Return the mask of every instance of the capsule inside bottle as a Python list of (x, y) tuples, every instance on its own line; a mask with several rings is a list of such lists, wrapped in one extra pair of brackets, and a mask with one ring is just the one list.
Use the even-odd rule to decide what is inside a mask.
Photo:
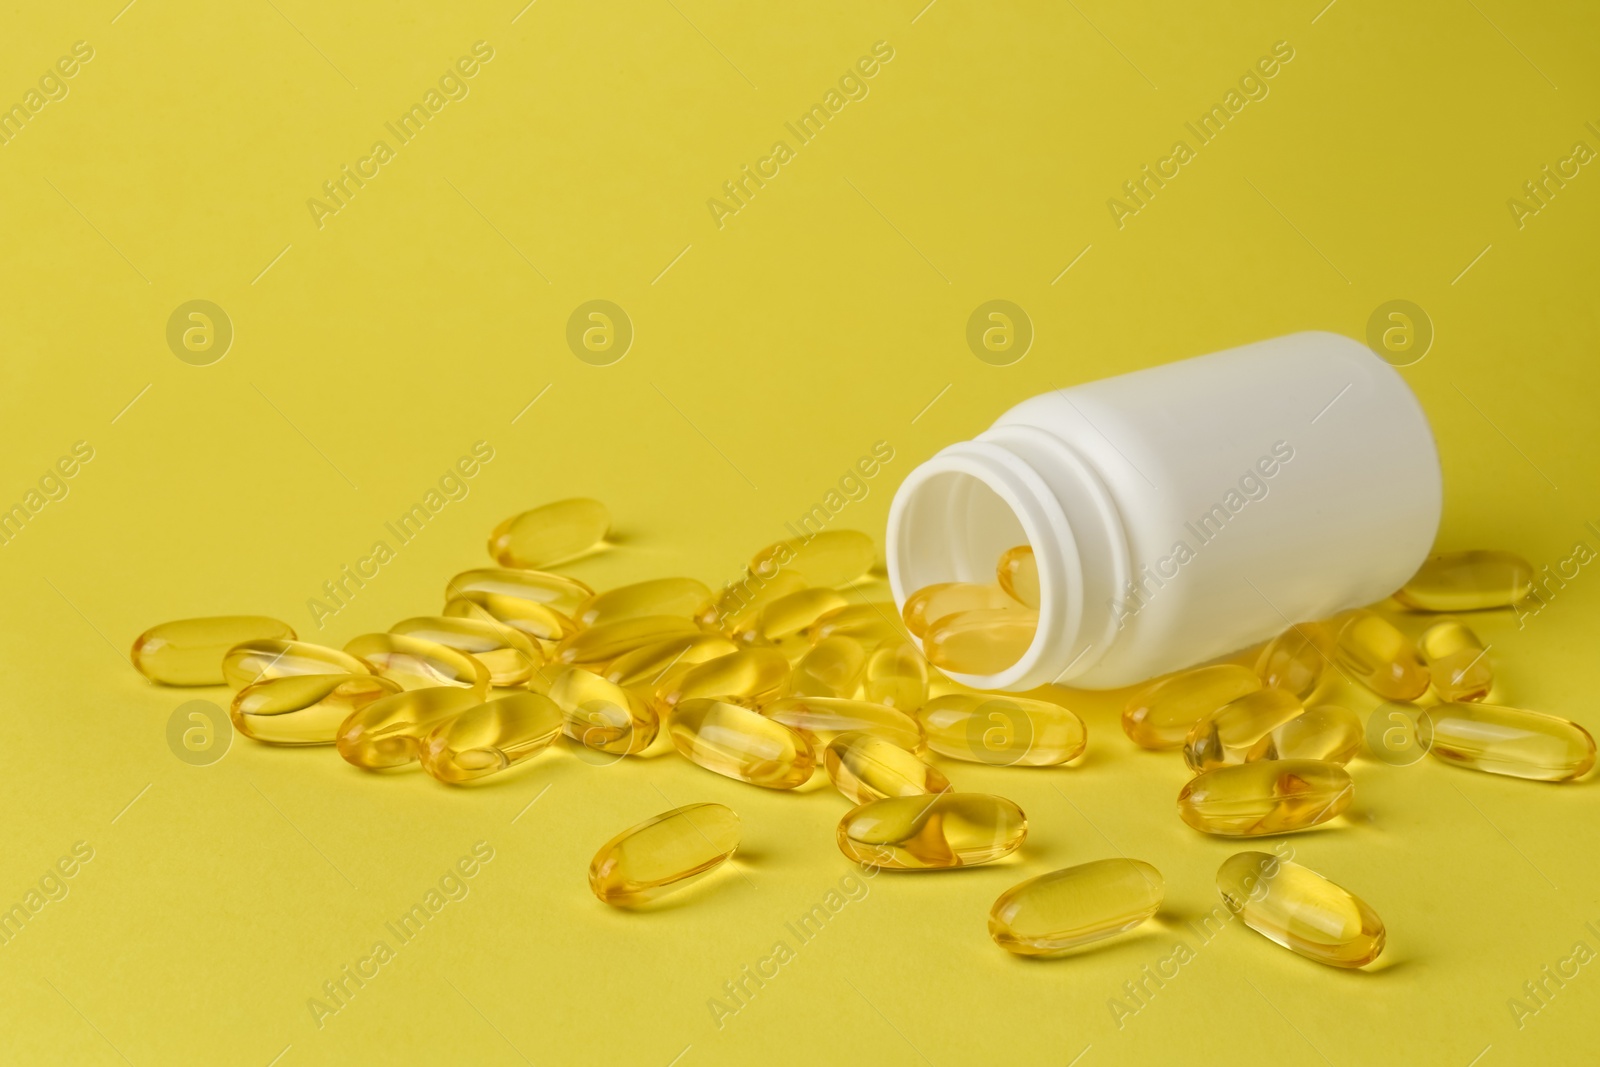
[(230, 706), (230, 718), (238, 732), (259, 742), (280, 745), (334, 744), (341, 725), (352, 715), (375, 701), (401, 692), (398, 684), (364, 672), (357, 674), (311, 674), (280, 677), (258, 682), (239, 690)]
[(839, 734), (827, 746), (823, 754), (825, 770), (830, 781), (841, 794), (857, 805), (892, 796), (914, 796), (948, 791), (951, 787), (949, 780), (939, 771), (908, 750), (880, 736), (860, 731)]
[(1282, 725), (1302, 714), (1303, 706), (1293, 694), (1277, 688), (1263, 688), (1244, 695), (1203, 716), (1191, 730), (1184, 747), (1184, 760), (1193, 771), (1205, 771), (1216, 767), (1245, 762), (1248, 754), (1263, 738)]
[(1075, 713), (1057, 704), (1008, 694), (974, 694), (956, 693), (934, 698), (915, 713), (927, 734), (929, 746), (941, 755), (960, 760), (1006, 766), (1052, 766), (1066, 763), (1082, 755), (1088, 743), (1085, 724)]
[(997, 582), (1008, 595), (1029, 608), (1038, 609), (1041, 603), (1040, 583), (1036, 557), (1031, 545), (1021, 545), (1009, 549), (1000, 557), (997, 567)]
[(1027, 820), (1021, 809), (1010, 800), (989, 794), (947, 792), (916, 796), (891, 797), (865, 804), (848, 813), (837, 826), (837, 842), (844, 855), (855, 862), (888, 870), (939, 870), (987, 863), (1010, 854), (1022, 845), (1027, 833)]
[(1184, 744), (1191, 729), (1204, 716), (1240, 697), (1263, 688), (1260, 678), (1248, 668), (1234, 664), (1223, 664), (1184, 671), (1157, 682), (1139, 691), (1130, 699), (1121, 716), (1121, 724), (1128, 737), (1142, 747), (1155, 750), (1179, 747)]
[(420, 638), (397, 634), (373, 633), (356, 637), (346, 644), (344, 651), (359, 660), (374, 673), (396, 682), (404, 689), (411, 690), (438, 687), (459, 687), (473, 690), (481, 701), (486, 698), (490, 687), (490, 671), (478, 660), (453, 648)]
[(616, 907), (633, 907), (653, 901), (716, 869), (734, 854), (740, 840), (740, 821), (735, 811), (720, 804), (700, 803), (673, 809), (627, 829), (603, 845), (592, 860), (589, 870), (589, 886), (598, 899)]
[(436, 779), (451, 784), (460, 784), (503, 771), (530, 758), (547, 748), (562, 730), (563, 718), (560, 710), (549, 698), (530, 692), (521, 692), (473, 706), (430, 732), (420, 746), (419, 755), (424, 769)]
[(1249, 928), (1300, 955), (1326, 965), (1348, 968), (1362, 967), (1376, 959), (1384, 947), (1387, 932), (1380, 918), (1362, 899), (1310, 869), (1263, 852), (1243, 852), (1224, 861), (1217, 874), (1217, 886), (1225, 903)]
[(1442, 703), (1424, 711), (1432, 731), (1432, 755), (1444, 762), (1484, 772), (1534, 780), (1555, 782), (1579, 779), (1593, 768), (1597, 751), (1593, 737), (1581, 725), (1557, 716), (1516, 708), (1473, 702)]
[(574, 498), (551, 503), (513, 516), (500, 523), (490, 535), (488, 545), (489, 555), (506, 568), (534, 569), (574, 558), (601, 544), (610, 529), (611, 517), (605, 505), (592, 499)]
[(482, 702), (482, 695), (473, 690), (450, 686), (405, 691), (376, 700), (352, 713), (340, 727), (336, 740), (338, 753), (351, 764), (367, 769), (382, 769), (407, 764), (418, 759), (420, 741), (436, 728), (467, 709)]
[(697, 698), (681, 702), (669, 716), (668, 731), (675, 748), (688, 759), (706, 769), (737, 780), (772, 789), (792, 789), (809, 781), (818, 760), (812, 742), (796, 731), (747, 708), (720, 700)]
[(907, 629), (915, 636), (923, 637), (934, 624), (948, 617), (962, 612), (978, 610), (1001, 611), (1025, 611), (1025, 606), (997, 583), (987, 584), (960, 582), (944, 582), (923, 587), (907, 598), (901, 613)]
[(279, 639), (254, 639), (228, 648), (221, 661), (223, 674), (227, 683), (236, 690), (261, 681), (300, 675), (371, 674), (366, 664), (345, 652), (304, 641)]
[(1513, 606), (1526, 599), (1533, 590), (1534, 570), (1526, 560), (1513, 553), (1497, 551), (1464, 551), (1433, 555), (1394, 597), (1401, 603), (1416, 610), (1447, 612), (1469, 611)]
[(173, 686), (222, 685), (225, 680), (222, 665), (223, 655), (233, 646), (252, 640), (295, 640), (296, 632), (286, 623), (264, 616), (220, 616), (175, 620), (149, 628), (135, 640), (131, 652), (131, 660), (136, 669), (154, 683)]
[(1340, 621), (1336, 639), (1339, 665), (1370, 689), (1387, 700), (1415, 700), (1428, 689), (1429, 675), (1415, 644), (1389, 621), (1369, 611), (1359, 610), (1350, 613)]
[(1434, 688), (1442, 700), (1448, 702), (1481, 700), (1488, 696), (1493, 683), (1493, 675), (1485, 647), (1473, 631), (1458, 621), (1446, 620), (1433, 625), (1423, 635), (1419, 643)]
[(996, 674), (1018, 662), (1033, 642), (1038, 624), (1038, 612), (1024, 609), (970, 610), (947, 616), (934, 622), (923, 637), (923, 649), (930, 662), (940, 669), (959, 674), (984, 675)]
[(1155, 915), (1164, 900), (1164, 878), (1154, 866), (1143, 861), (1119, 858), (1098, 860), (1062, 869), (1024, 881), (1003, 893), (992, 906), (989, 921), (989, 934), (1002, 948), (1019, 955), (1045, 958), (1063, 956), (1082, 946), (1117, 935), (1137, 927)]
[(1203, 772), (1184, 785), (1177, 800), (1180, 817), (1197, 831), (1222, 836), (1257, 836), (1303, 830), (1335, 818), (1348, 807), (1353, 797), (1353, 782), (1343, 766), (1312, 760), (1280, 760), (1243, 763)]

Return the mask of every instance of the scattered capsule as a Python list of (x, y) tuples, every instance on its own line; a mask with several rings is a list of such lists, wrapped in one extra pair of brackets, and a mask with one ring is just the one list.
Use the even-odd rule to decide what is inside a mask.
[(876, 558), (875, 544), (867, 534), (852, 530), (825, 530), (805, 539), (797, 538), (777, 542), (755, 554), (749, 562), (749, 572), (755, 576), (768, 579), (777, 574), (790, 569), (803, 576), (810, 585), (828, 587), (842, 586), (863, 576), (870, 570)]
[(906, 750), (919, 754), (927, 751), (927, 741), (921, 726), (907, 713), (885, 706), (852, 699), (821, 697), (784, 697), (765, 706), (761, 714), (817, 740), (818, 745), (826, 745), (844, 733), (863, 732), (878, 736)]
[(658, 735), (660, 724), (655, 713), (640, 696), (582, 668), (567, 665), (550, 683), (548, 696), (561, 710), (563, 717), (563, 732), (571, 739), (593, 749), (615, 755), (637, 754), (647, 748)]
[(433, 730), (462, 712), (481, 703), (482, 695), (475, 690), (452, 687), (435, 687), (401, 692), (372, 702), (352, 713), (339, 728), (336, 741), (339, 754), (350, 763), (368, 769), (380, 769), (404, 765), (417, 759), (420, 742)]
[(528, 637), (543, 642), (555, 643), (577, 632), (578, 626), (574, 621), (548, 605), (478, 592), (472, 592), (447, 601), (441, 613), (445, 617), (493, 622), (514, 629)]
[(1058, 704), (1004, 693), (982, 694), (955, 693), (932, 699), (915, 713), (927, 734), (930, 748), (941, 755), (960, 760), (1006, 766), (1054, 766), (1074, 760), (1087, 749), (1086, 725), (1074, 712)]
[(488, 540), (488, 554), (504, 567), (531, 569), (568, 560), (585, 553), (604, 540), (610, 529), (611, 517), (605, 505), (592, 499), (572, 498), (541, 506), (506, 519), (495, 528)]
[(553, 658), (562, 663), (601, 664), (610, 662), (629, 652), (670, 639), (696, 635), (701, 632), (691, 620), (676, 616), (644, 616), (604, 624), (569, 636), (558, 644)]
[(419, 746), (419, 757), (424, 769), (436, 779), (453, 785), (495, 774), (530, 758), (547, 748), (563, 730), (563, 715), (549, 698), (530, 692), (521, 692), (470, 707), (428, 734)]
[(1324, 704), (1307, 708), (1300, 714), (1279, 725), (1258, 740), (1245, 755), (1245, 761), (1307, 759), (1346, 765), (1361, 749), (1364, 737), (1362, 720), (1354, 711), (1338, 705)]
[(867, 701), (886, 705), (908, 712), (914, 711), (927, 701), (929, 690), (929, 673), (926, 659), (915, 645), (902, 641), (881, 645), (868, 657), (862, 694)]
[(1544, 713), (1477, 702), (1440, 703), (1423, 712), (1432, 727), (1432, 755), (1447, 763), (1495, 774), (1544, 781), (1565, 781), (1580, 778), (1595, 765), (1596, 747), (1593, 737), (1581, 726), (1569, 720)]
[(1492, 686), (1493, 676), (1485, 648), (1474, 632), (1459, 622), (1449, 620), (1436, 623), (1426, 631), (1418, 643), (1435, 689), (1443, 701), (1478, 701), (1487, 696)]
[(1028, 831), (1025, 813), (1011, 800), (989, 794), (945, 792), (919, 796), (890, 797), (862, 805), (844, 816), (837, 828), (837, 842), (844, 855), (857, 863), (892, 870), (940, 870), (982, 864), (1010, 854), (1022, 845)]
[(1465, 551), (1433, 555), (1395, 596), (1396, 601), (1419, 611), (1456, 612), (1513, 606), (1527, 597), (1533, 590), (1534, 569), (1527, 561), (1514, 553), (1498, 551)]
[(1184, 747), (1184, 758), (1189, 767), (1196, 772), (1244, 762), (1254, 746), (1278, 727), (1302, 714), (1304, 709), (1299, 699), (1283, 689), (1263, 688), (1244, 695), (1203, 716), (1191, 729)]
[(774, 648), (746, 647), (728, 654), (691, 667), (681, 673), (674, 671), (655, 690), (655, 708), (663, 714), (688, 699), (713, 698), (753, 706), (768, 702), (777, 695), (789, 673), (788, 661)]
[(1217, 872), (1217, 886), (1225, 903), (1248, 927), (1293, 952), (1323, 964), (1347, 968), (1361, 967), (1377, 958), (1385, 945), (1386, 931), (1381, 919), (1364, 901), (1311, 869), (1264, 852), (1244, 852), (1226, 859)]
[(333, 744), (341, 726), (351, 715), (374, 702), (402, 691), (397, 683), (362, 672), (346, 674), (311, 674), (273, 678), (248, 685), (236, 694), (230, 706), (230, 719), (241, 734), (263, 743), (283, 745)]
[(1155, 750), (1179, 747), (1185, 743), (1190, 730), (1203, 717), (1235, 699), (1262, 688), (1262, 681), (1253, 670), (1236, 664), (1223, 664), (1188, 670), (1159, 681), (1139, 691), (1130, 699), (1121, 716), (1122, 727), (1129, 738), (1142, 747)]
[(1197, 831), (1222, 836), (1257, 836), (1303, 830), (1335, 818), (1348, 807), (1353, 797), (1353, 782), (1343, 766), (1314, 760), (1259, 761), (1217, 768), (1197, 775), (1182, 788), (1177, 802), (1181, 819)]
[(980, 675), (995, 674), (1016, 663), (1033, 643), (1038, 623), (1038, 613), (1032, 610), (1003, 610), (967, 610), (937, 620), (923, 637), (923, 648), (930, 662), (939, 668), (957, 673)]
[(656, 615), (679, 615), (694, 618), (705, 612), (713, 600), (706, 584), (692, 578), (678, 577), (648, 580), (619, 587), (593, 596), (578, 608), (575, 620), (580, 626), (589, 627), (620, 620)]
[(945, 618), (963, 612), (980, 610), (991, 611), (1023, 611), (1025, 607), (997, 584), (984, 584), (960, 582), (947, 582), (925, 586), (906, 598), (901, 614), (907, 628), (914, 636), (923, 637), (932, 625)]
[(840, 607), (821, 616), (808, 628), (807, 635), (813, 643), (837, 636), (845, 636), (854, 639), (870, 650), (890, 641), (904, 641), (908, 637), (893, 603), (871, 602)]
[(1019, 602), (1033, 609), (1039, 609), (1041, 599), (1037, 561), (1031, 545), (1022, 545), (1011, 548), (1001, 556), (997, 566), (997, 579), (1004, 591)]
[(858, 688), (867, 662), (867, 654), (859, 642), (847, 637), (832, 637), (811, 647), (796, 664), (784, 687), (785, 694), (791, 695), (853, 698)]
[(812, 775), (818, 758), (811, 740), (791, 728), (742, 706), (714, 699), (698, 698), (683, 701), (672, 712), (668, 720), (669, 737), (678, 751), (692, 762), (721, 775), (770, 789), (791, 789), (806, 783)]
[(1414, 700), (1425, 692), (1429, 684), (1429, 674), (1414, 643), (1389, 621), (1369, 611), (1359, 610), (1350, 613), (1339, 622), (1336, 639), (1339, 663), (1369, 689), (1388, 700)]
[(824, 766), (829, 780), (842, 795), (857, 805), (892, 796), (911, 796), (950, 791), (951, 784), (942, 773), (906, 749), (881, 736), (865, 732), (853, 731), (838, 735), (826, 747), (823, 754)]
[(801, 575), (784, 570), (767, 580), (750, 575), (738, 582), (730, 583), (708, 608), (697, 617), (696, 621), (706, 628), (732, 634), (749, 629), (760, 612), (768, 603), (806, 588), (806, 581)]
[(228, 685), (237, 689), (265, 680), (302, 675), (369, 674), (368, 667), (357, 658), (339, 650), (304, 641), (269, 638), (245, 641), (228, 649), (221, 658), (222, 674)]
[(1137, 927), (1155, 915), (1164, 900), (1164, 878), (1154, 866), (1143, 861), (1121, 858), (1094, 861), (1051, 872), (1022, 882), (1001, 894), (990, 910), (989, 934), (1001, 947), (1017, 955), (1048, 958), (1062, 956), (1083, 945), (1109, 938)]
[(1266, 686), (1284, 690), (1303, 700), (1313, 691), (1336, 656), (1335, 640), (1327, 627), (1319, 623), (1307, 622), (1293, 625), (1269, 643), (1258, 658), (1255, 669)]
[(441, 686), (469, 688), (477, 692), (480, 701), (486, 698), (490, 685), (490, 671), (478, 660), (453, 648), (417, 637), (384, 633), (372, 633), (356, 637), (346, 644), (344, 651), (361, 661), (374, 673), (397, 682), (403, 689), (412, 690)]
[(294, 640), (297, 634), (288, 624), (263, 616), (222, 616), (177, 620), (157, 625), (140, 634), (132, 646), (131, 659), (134, 667), (153, 682), (174, 686), (223, 685), (222, 659), (228, 649), (243, 642), (255, 640)]
[(403, 620), (390, 628), (390, 633), (409, 636), (443, 645), (464, 653), (481, 663), (489, 672), (492, 686), (519, 686), (527, 682), (534, 668), (545, 662), (544, 652), (527, 635), (516, 629), (494, 621), (461, 617), (435, 617), (421, 616)]
[(495, 600), (521, 600), (545, 605), (570, 617), (584, 601), (595, 595), (595, 591), (583, 582), (566, 576), (533, 570), (501, 568), (479, 568), (462, 572), (451, 578), (446, 586), (445, 596), (447, 600), (468, 597), (476, 594)]
[(768, 603), (760, 612), (747, 629), (736, 635), (746, 641), (761, 643), (775, 643), (799, 634), (825, 614), (848, 605), (842, 594), (828, 588), (806, 588)]
[(630, 828), (608, 841), (596, 854), (589, 867), (589, 887), (602, 902), (619, 907), (631, 907), (651, 901), (716, 868), (733, 855), (739, 842), (740, 820), (734, 811), (720, 804), (704, 803), (675, 808)]
[(608, 680), (624, 687), (637, 687), (652, 691), (665, 680), (671, 672), (681, 672), (704, 662), (739, 651), (741, 646), (721, 634), (696, 634), (677, 637), (654, 643), (625, 654), (612, 661), (603, 674)]

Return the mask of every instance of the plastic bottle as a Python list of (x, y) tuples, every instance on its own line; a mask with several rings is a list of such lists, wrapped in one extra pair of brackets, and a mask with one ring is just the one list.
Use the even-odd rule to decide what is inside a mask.
[(1442, 490), (1436, 446), (1421, 406), (1398, 372), (1354, 339), (1308, 331), (1056, 391), (1017, 404), (974, 440), (952, 444), (909, 473), (890, 508), (886, 541), (890, 583), (898, 604), (922, 586), (943, 581), (992, 582), (1000, 553), (1025, 541), (1035, 549), (1040, 577), (1040, 622), (1032, 645), (1014, 665), (996, 674), (953, 676), (973, 688), (1021, 691), (1054, 681), (1083, 688), (1115, 688), (1211, 659), (1268, 638), (1295, 622), (1321, 618), (1386, 597), (1410, 578), (1428, 555), (1439, 522)]

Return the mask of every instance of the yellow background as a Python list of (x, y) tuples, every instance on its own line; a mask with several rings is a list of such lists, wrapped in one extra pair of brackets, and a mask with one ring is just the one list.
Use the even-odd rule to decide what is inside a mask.
[[(136, 633), (169, 617), (262, 611), (330, 644), (437, 607), (446, 576), (484, 561), (484, 534), (505, 514), (571, 494), (610, 502), (621, 543), (572, 570), (597, 586), (680, 572), (720, 585), (882, 439), (896, 456), (835, 522), (880, 534), (893, 488), (918, 461), (1044, 390), (1311, 327), (1363, 337), (1373, 308), (1400, 297), (1425, 308), (1438, 334), (1427, 358), (1403, 371), (1432, 418), (1446, 471), (1443, 547), (1505, 547), (1552, 566), (1596, 534), (1595, 243), (1600, 181), (1590, 164), (1519, 230), (1505, 203), (1580, 140), (1600, 149), (1595, 13), (1576, 3), (1107, 4), (634, 2), (362, 5), (98, 0), (10, 7), (0, 39), (0, 103), (17, 101), (80, 39), (95, 55), (0, 153), (5, 369), (0, 502), (19, 501), (77, 440), (95, 456), (0, 554), (4, 691), (0, 905), (20, 900), (77, 840), (95, 855), (0, 953), (0, 1060), (18, 1063), (921, 1063), (1576, 1063), (1592, 1059), (1600, 963), (1590, 963), (1519, 1030), (1506, 1001), (1600, 926), (1594, 782), (1562, 787), (1362, 759), (1351, 817), (1288, 841), (1302, 860), (1362, 894), (1388, 922), (1390, 947), (1371, 973), (1336, 973), (1229, 927), (1119, 1029), (1106, 1003), (1215, 904), (1214, 870), (1240, 844), (1199, 837), (1173, 815), (1182, 762), (1134, 750), (1115, 726), (1115, 698), (1081, 698), (1093, 740), (1081, 767), (1031, 772), (946, 763), (959, 787), (1008, 794), (1031, 816), (1028, 846), (1011, 862), (942, 876), (881, 876), (720, 1030), (706, 1005), (851, 870), (831, 842), (844, 803), (826, 787), (788, 796), (717, 778), (672, 755), (601, 769), (560, 750), (479, 789), (449, 789), (418, 773), (368, 776), (324, 750), (275, 750), (240, 739), (211, 767), (175, 759), (164, 731), (179, 704), (228, 694), (150, 687), (124, 658)], [(1169, 880), (1163, 921), (1073, 960), (1028, 964), (998, 950), (984, 932), (989, 902), (1021, 877), (1121, 852), (1156, 863)], [(746, 824), (741, 870), (648, 915), (604, 908), (584, 885), (589, 856), (620, 828), (697, 799), (732, 804)], [(1596, 578), (1585, 568), (1535, 618), (1484, 620), (1504, 699), (1597, 726)], [(305, 605), (479, 439), (496, 458), (320, 632)], [(1269, 88), (1119, 231), (1105, 204), (1281, 40), (1295, 51)], [(480, 39), (495, 50), (469, 87), (319, 230), (306, 204)], [(480, 840), (495, 850), (470, 887), (319, 1030), (306, 1004)], [(721, 230), (705, 206), (880, 40), (895, 58)], [(1022, 305), (1038, 333), (1026, 359), (997, 369), (966, 349), (967, 315), (994, 297)], [(566, 348), (567, 315), (596, 297), (625, 307), (637, 336), (621, 363), (590, 367)], [(237, 335), (220, 363), (190, 367), (166, 347), (168, 315), (193, 298), (225, 308)]]

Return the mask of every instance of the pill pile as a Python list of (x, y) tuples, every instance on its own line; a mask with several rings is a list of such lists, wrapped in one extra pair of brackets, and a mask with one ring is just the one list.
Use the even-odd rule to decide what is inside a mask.
[[(992, 674), (1014, 663), (1029, 647), (1038, 623), (1039, 581), (1032, 548), (1018, 545), (999, 556), (993, 583), (941, 583), (912, 592), (903, 606), (847, 599), (877, 561), (871, 537), (835, 529), (776, 543), (753, 555), (742, 578), (717, 593), (690, 577), (655, 578), (600, 592), (556, 569), (603, 544), (612, 520), (599, 501), (572, 498), (507, 518), (488, 538), (495, 567), (466, 570), (447, 581), (440, 615), (411, 617), (337, 649), (299, 640), (291, 626), (264, 616), (228, 616), (163, 622), (137, 637), (131, 661), (158, 685), (234, 687), (229, 716), (239, 733), (267, 745), (333, 745), (344, 760), (369, 771), (413, 764), (452, 786), (491, 776), (535, 757), (558, 740), (623, 759), (660, 744), (709, 771), (768, 789), (795, 790), (822, 772), (853, 807), (837, 824), (837, 847), (850, 860), (884, 870), (942, 870), (990, 862), (1022, 848), (1029, 823), (1011, 799), (957, 790), (932, 757), (1021, 768), (1065, 766), (1086, 752), (1088, 731), (1059, 687), (1022, 695), (975, 692), (942, 673)], [(1400, 712), (1433, 757), (1465, 768), (1544, 781), (1577, 779), (1595, 764), (1595, 742), (1581, 726), (1553, 715), (1484, 703), (1494, 681), (1484, 645), (1459, 618), (1439, 620), (1415, 644), (1381, 614), (1364, 609), (1288, 627), (1246, 667), (1234, 657), (1157, 679), (1131, 696), (1120, 718), (1126, 736), (1143, 749), (1179, 751), (1194, 774), (1177, 796), (1178, 817), (1199, 832), (1231, 838), (1300, 831), (1334, 819), (1351, 804), (1355, 784), (1346, 766), (1370, 739), (1338, 684), (1357, 686)], [(1165, 879), (1153, 865), (1125, 857), (1088, 862), (1027, 880), (1003, 893), (990, 909), (989, 932), (1000, 947), (1023, 956), (1058, 956), (1134, 928), (1159, 911)], [(1242, 852), (1226, 860), (1215, 877), (1221, 898), (1252, 929), (1298, 954), (1336, 967), (1363, 967), (1382, 952), (1385, 927), (1367, 903), (1314, 871), (1265, 852)], [(599, 848), (588, 870), (598, 899), (621, 908), (642, 905), (722, 865), (739, 847), (740, 816), (721, 803), (678, 807), (623, 831)], [(1394, 598), (1402, 611), (1467, 612), (1512, 606), (1532, 593), (1532, 567), (1506, 552), (1436, 554)]]

